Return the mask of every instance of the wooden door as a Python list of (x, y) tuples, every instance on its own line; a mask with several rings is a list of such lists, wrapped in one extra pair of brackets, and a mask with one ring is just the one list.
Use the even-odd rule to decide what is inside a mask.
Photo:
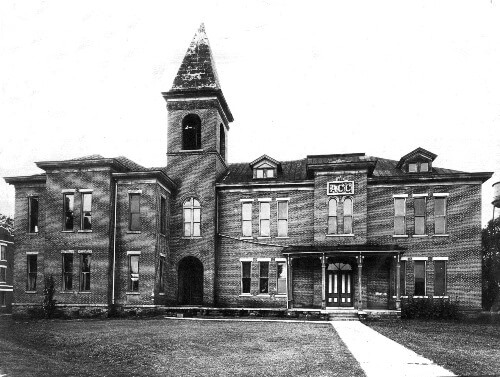
[(352, 271), (332, 270), (327, 270), (326, 279), (326, 305), (332, 307), (353, 307), (353, 284)]

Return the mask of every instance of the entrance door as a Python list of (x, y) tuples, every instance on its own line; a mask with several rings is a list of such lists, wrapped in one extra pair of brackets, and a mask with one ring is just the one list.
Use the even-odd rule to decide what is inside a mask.
[(178, 275), (179, 301), (180, 305), (201, 305), (203, 301), (203, 265), (197, 258), (191, 257), (186, 257), (179, 262)]
[(351, 267), (350, 265), (342, 263), (333, 263), (328, 265), (326, 273), (326, 305), (333, 307), (353, 307), (353, 291), (352, 286), (353, 278)]

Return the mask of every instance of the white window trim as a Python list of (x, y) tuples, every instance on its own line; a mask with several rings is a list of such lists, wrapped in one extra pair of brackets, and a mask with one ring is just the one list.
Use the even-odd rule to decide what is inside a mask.
[(78, 250), (78, 254), (92, 254), (92, 250)]
[(408, 194), (395, 194), (394, 193), (393, 198), (408, 198)]
[(256, 200), (254, 199), (241, 199), (238, 201), (243, 202), (253, 202)]
[(253, 262), (254, 258), (252, 257), (242, 257), (238, 260), (241, 262)]
[(449, 193), (433, 193), (433, 197), (449, 197)]
[(428, 261), (428, 258), (430, 257), (412, 257), (411, 256), (412, 260), (417, 261)]
[(449, 234), (433, 234), (432, 237), (449, 237)]
[(257, 258), (257, 262), (271, 262), (271, 258)]
[[(289, 229), (288, 225), (289, 219), (289, 204), (290, 198), (276, 198), (276, 202), (287, 202), (286, 221), (286, 235), (284, 236), (279, 236), (276, 238), (289, 238), (288, 234)], [(279, 219), (280, 221), (279, 214), (279, 203), (276, 207), (276, 221), (277, 231), (279, 235)], [(283, 220), (285, 219), (280, 219)]]
[(63, 194), (69, 193), (73, 193), (73, 195), (76, 191), (76, 189), (62, 189), (61, 192)]
[(61, 254), (73, 254), (76, 252), (73, 250), (61, 250)]
[(272, 200), (272, 198), (258, 198), (258, 200), (257, 198), (258, 202), (271, 202)]
[(409, 259), (409, 257), (401, 257), (400, 260), (403, 261), (408, 261)]
[(127, 251), (127, 256), (130, 255), (141, 255), (141, 251)]
[(274, 258), (275, 262), (286, 262), (286, 258)]
[(432, 260), (441, 261), (448, 261), (449, 259), (449, 257), (432, 257)]
[(290, 198), (288, 197), (284, 198), (277, 198), (274, 200), (279, 201), (290, 201)]
[(95, 190), (91, 189), (79, 189), (78, 192), (83, 193), (91, 193)]
[(28, 251), (27, 250), (26, 255), (37, 255), (40, 253), (37, 251)]
[(430, 236), (427, 234), (414, 234), (413, 233), (412, 238), (424, 238)]
[(128, 190), (128, 192), (127, 190), (128, 194), (142, 194), (142, 190)]
[(412, 197), (416, 198), (423, 197), (427, 197), (430, 195), (427, 193), (424, 193), (420, 194), (412, 194)]
[(408, 238), (408, 235), (406, 234), (402, 235), (393, 235), (393, 238)]

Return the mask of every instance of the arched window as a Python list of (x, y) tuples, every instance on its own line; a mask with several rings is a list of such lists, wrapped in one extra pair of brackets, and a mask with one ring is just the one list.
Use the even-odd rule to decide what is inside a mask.
[(344, 218), (344, 234), (352, 234), (353, 232), (353, 202), (351, 198), (346, 198), (343, 203), (344, 215), (343, 220)]
[(337, 199), (333, 198), (329, 200), (328, 205), (328, 234), (337, 234)]
[(182, 122), (182, 145), (184, 150), (192, 150), (201, 149), (201, 120), (198, 115), (194, 114), (189, 114), (185, 116)]
[(184, 237), (201, 237), (201, 208), (200, 204), (198, 200), (194, 198), (190, 198), (185, 201), (183, 205), (184, 223)]
[(226, 157), (226, 148), (225, 133), (223, 124), (220, 124), (220, 153), (223, 160), (225, 161)]

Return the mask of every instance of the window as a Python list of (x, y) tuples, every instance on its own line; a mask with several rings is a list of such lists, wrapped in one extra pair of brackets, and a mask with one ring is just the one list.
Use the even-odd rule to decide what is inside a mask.
[(251, 286), (251, 262), (249, 261), (243, 261), (245, 262), (241, 262), (241, 293), (244, 294), (250, 294)]
[(167, 217), (166, 202), (166, 198), (162, 196), (160, 198), (160, 230), (161, 234), (166, 234), (167, 230)]
[(72, 193), (68, 194), (63, 194), (63, 215), (64, 217), (63, 230), (73, 230), (74, 222), (74, 195), (75, 194)]
[(73, 254), (71, 253), (63, 253), (62, 256), (62, 263), (63, 271), (62, 269), (63, 285), (63, 290), (68, 291), (74, 290), (73, 289)]
[(139, 255), (129, 255), (129, 290), (132, 292), (138, 292), (139, 290)]
[(446, 232), (446, 197), (435, 197), (434, 199), (435, 207), (434, 211), (435, 219), (435, 234), (445, 234)]
[(140, 193), (129, 193), (129, 231), (141, 231), (140, 205)]
[(220, 153), (223, 160), (225, 160), (226, 156), (226, 148), (225, 143), (226, 145), (225, 137), (225, 133), (223, 124), (220, 124)]
[(0, 245), (0, 260), (6, 260), (6, 245)]
[(89, 253), (81, 253), (80, 256), (80, 291), (90, 291), (91, 265), (91, 254)]
[(36, 291), (37, 273), (37, 255), (35, 254), (29, 254), (31, 255), (27, 255), (27, 290), (30, 291)]
[(404, 296), (407, 294), (406, 291), (406, 261), (402, 260), (401, 262), (400, 260), (400, 294)]
[(254, 178), (274, 178), (275, 176), (275, 170), (272, 168), (256, 168), (258, 169), (254, 169)]
[(408, 166), (408, 171), (411, 172), (416, 172), (418, 171), (418, 167), (417, 163), (409, 163)]
[(6, 274), (7, 268), (2, 266), (0, 266), (0, 281), (1, 283), (5, 283), (6, 281)]
[(394, 198), (395, 211), (394, 224), (394, 234), (397, 235), (404, 235), (406, 234), (405, 211), (406, 203), (406, 199), (404, 198)]
[(242, 202), (242, 236), (245, 237), (251, 237), (252, 235), (252, 203), (250, 202)]
[(420, 166), (420, 171), (423, 172), (428, 172), (429, 170), (429, 165), (426, 161), (425, 163), (421, 163)]
[(333, 198), (329, 200), (328, 207), (328, 234), (337, 234), (337, 199)]
[(31, 233), (37, 233), (38, 231), (38, 219), (39, 205), (39, 201), (38, 197), (28, 197), (28, 232)]
[(279, 200), (277, 201), (278, 211), (278, 237), (287, 237), (288, 235), (288, 201), (283, 200)]
[(81, 224), (81, 229), (84, 230), (91, 230), (92, 228), (92, 209), (91, 211), (92, 203), (92, 193), (86, 192), (87, 193), (82, 193), (82, 201)]
[(265, 294), (269, 293), (269, 262), (265, 261), (267, 262), (259, 262), (259, 293), (261, 294)]
[(408, 172), (411, 173), (416, 173), (421, 172), (421, 173), (430, 171), (430, 163), (428, 162), (411, 162), (413, 163), (408, 163)]
[(165, 262), (165, 258), (164, 256), (160, 256), (159, 263), (159, 292), (164, 292), (164, 274)]
[(344, 234), (352, 234), (353, 232), (353, 203), (351, 198), (346, 198), (343, 203), (344, 215), (343, 219), (344, 221)]
[(418, 261), (414, 261), (414, 282), (415, 280), (414, 295), (417, 296), (425, 296), (426, 294), (426, 262), (424, 261), (416, 260)]
[(425, 222), (426, 202), (426, 198), (424, 197), (418, 197), (414, 199), (415, 224), (414, 234), (417, 235), (424, 235), (425, 233)]
[(446, 260), (435, 260), (434, 263), (434, 296), (446, 296)]
[(201, 149), (201, 120), (198, 115), (194, 114), (189, 114), (183, 119), (182, 124), (182, 146), (184, 150), (194, 150)]
[(199, 201), (193, 198), (185, 200), (183, 207), (184, 215), (184, 237), (201, 237), (201, 207)]
[(277, 274), (276, 292), (278, 295), (282, 295), (286, 294), (287, 290), (287, 269), (286, 262), (277, 262), (276, 267), (277, 265), (277, 270), (276, 274)]
[(270, 202), (259, 202), (260, 206), (259, 219), (260, 223), (259, 226), (260, 232), (260, 236), (265, 237), (269, 237), (270, 235)]
[(6, 307), (6, 292), (4, 292), (0, 291), (0, 307)]

